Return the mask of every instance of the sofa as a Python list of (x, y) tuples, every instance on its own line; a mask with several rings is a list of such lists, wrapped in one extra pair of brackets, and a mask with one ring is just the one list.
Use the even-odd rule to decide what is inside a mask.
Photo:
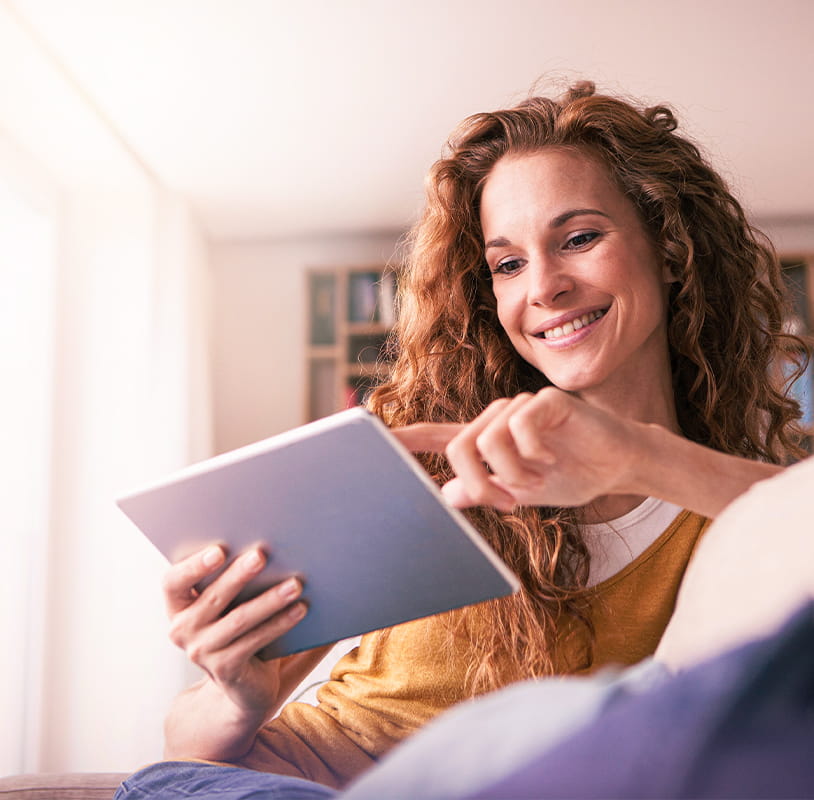
[[(801, 606), (814, 600), (814, 516), (811, 498), (814, 487), (814, 456), (753, 487), (724, 510), (701, 541), (684, 578), (673, 615), (652, 661), (673, 675), (692, 675), (694, 670), (742, 646), (772, 634)], [(469, 708), (451, 710), (385, 758), (360, 781), (361, 792), (351, 787), (347, 797), (364, 796), (367, 785), (380, 792), (393, 785), (392, 797), (499, 797), (488, 792), (485, 774), (493, 786), (517, 767), (517, 747), (512, 747), (507, 759), (498, 753), (498, 748), (479, 740), (475, 760), (468, 751), (467, 736), (472, 718), (491, 708), (486, 704), (510, 704), (514, 694), (524, 691), (520, 685), (471, 702)], [(46, 800), (111, 798), (125, 775), (111, 774), (23, 775), (0, 778), (0, 800), (39, 798)], [(460, 771), (472, 773), (463, 784), (440, 786), (454, 772), (456, 752)], [(806, 744), (814, 753), (814, 722), (806, 731)], [(458, 738), (454, 751), (442, 747), (451, 735)], [(416, 772), (413, 786), (406, 789), (401, 780)], [(579, 682), (597, 679), (568, 678), (570, 685), (579, 687)], [(493, 733), (495, 744), (506, 740), (499, 730)], [(812, 781), (805, 796), (814, 797), (814, 771)], [(532, 764), (535, 741), (527, 743)], [(599, 680), (612, 681), (617, 678), (607, 675)], [(594, 719), (602, 714), (594, 708)], [(552, 682), (549, 692), (558, 691)]]
[(0, 778), (0, 799), (7, 800), (110, 800), (126, 774), (112, 773), (78, 773), (60, 774), (41, 774), (19, 775)]

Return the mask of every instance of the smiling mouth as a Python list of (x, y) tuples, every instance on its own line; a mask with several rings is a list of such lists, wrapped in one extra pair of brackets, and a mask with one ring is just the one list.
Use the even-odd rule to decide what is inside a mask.
[(576, 331), (591, 324), (605, 315), (608, 309), (601, 309), (586, 313), (567, 322), (562, 325), (543, 331), (535, 335), (539, 338), (550, 340), (558, 339), (572, 334)]

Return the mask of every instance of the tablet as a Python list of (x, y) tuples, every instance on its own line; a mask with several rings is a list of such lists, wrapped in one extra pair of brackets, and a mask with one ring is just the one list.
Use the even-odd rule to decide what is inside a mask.
[(229, 562), (259, 542), (270, 556), (267, 566), (236, 602), (243, 601), (294, 574), (302, 579), (309, 612), (298, 625), (259, 653), (263, 658), (273, 658), (515, 592), (520, 583), (460, 512), (448, 506), (432, 479), (378, 418), (359, 406), (185, 468), (156, 483), (119, 498), (116, 503), (171, 563), (215, 541), (226, 545)]

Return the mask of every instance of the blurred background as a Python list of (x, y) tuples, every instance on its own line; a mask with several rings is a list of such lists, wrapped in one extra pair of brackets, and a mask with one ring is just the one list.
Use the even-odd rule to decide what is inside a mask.
[(309, 271), (379, 270), (394, 259), (401, 239), (421, 209), (423, 178), (455, 124), (468, 114), (512, 104), (537, 87), (548, 92), (579, 78), (592, 78), (603, 89), (674, 106), (685, 131), (699, 142), (785, 257), (810, 305), (814, 243), (814, 160), (811, 153), (814, 3), (809, 0), (571, 0), (410, 0), (72, 0), (0, 0), (0, 411), (3, 579), (0, 588), (0, 774), (28, 771), (130, 771), (161, 756), (161, 722), (172, 696), (195, 675), (168, 642), (159, 586), (165, 563), (113, 504), (116, 495), (178, 467), (293, 427), (313, 415)]

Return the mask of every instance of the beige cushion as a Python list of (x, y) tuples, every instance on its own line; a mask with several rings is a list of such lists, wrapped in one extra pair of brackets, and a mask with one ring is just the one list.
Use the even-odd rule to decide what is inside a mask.
[(118, 773), (67, 773), (63, 774), (37, 774), (0, 777), (0, 800), (111, 800), (119, 785), (128, 775)]
[(712, 524), (699, 545), (680, 588), (675, 611), (654, 656), (675, 669), (685, 668), (743, 642), (767, 634), (780, 625), (789, 614), (807, 599), (814, 597), (814, 456), (770, 479), (759, 482), (732, 503)]

